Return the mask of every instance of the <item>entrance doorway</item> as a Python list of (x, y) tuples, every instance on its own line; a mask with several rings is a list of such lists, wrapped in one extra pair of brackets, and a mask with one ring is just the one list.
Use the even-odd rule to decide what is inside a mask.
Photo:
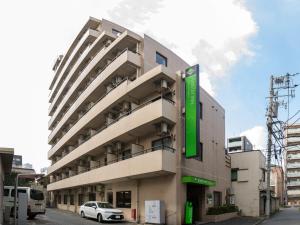
[(205, 194), (205, 186), (193, 184), (187, 184), (187, 188), (186, 193), (187, 201), (191, 202), (193, 207), (193, 223), (197, 222), (202, 220), (202, 214), (203, 204), (205, 200), (204, 198)]

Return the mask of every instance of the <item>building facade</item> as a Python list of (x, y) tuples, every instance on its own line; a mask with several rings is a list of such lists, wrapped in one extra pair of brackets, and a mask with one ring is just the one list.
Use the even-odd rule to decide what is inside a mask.
[[(4, 190), (4, 186), (3, 181), (4, 183), (4, 178), (5, 174), (10, 173), (12, 166), (14, 153), (14, 149), (12, 148), (2, 148), (1, 146), (0, 151), (0, 225), (4, 224), (4, 217), (3, 219), (4, 212), (4, 208), (5, 208), (3, 204), (4, 195), (3, 190)], [(6, 224), (6, 221), (5, 222)]]
[(271, 192), (272, 192), (274, 197), (278, 198), (279, 203), (280, 205), (284, 205), (284, 175), (283, 168), (280, 166), (276, 165), (272, 165), (271, 168), (270, 184), (271, 188)]
[(286, 130), (286, 137), (285, 160), (285, 167), (286, 183), (287, 197), (287, 201), (288, 205), (300, 205), (300, 124), (292, 124), (294, 125), (289, 125)]
[(238, 206), (241, 211), (242, 215), (256, 217), (261, 216), (265, 214), (266, 190), (266, 177), (265, 162), (265, 158), (261, 151), (254, 150), (252, 151), (248, 151), (232, 153), (230, 154), (232, 167), (231, 172), (232, 189), (233, 197), (233, 202)]
[(227, 139), (227, 147), (228, 153), (241, 152), (245, 151), (249, 151), (253, 150), (253, 146), (251, 142), (250, 142), (246, 136), (240, 136), (238, 137), (232, 137)]
[(52, 204), (58, 208), (78, 212), (80, 204), (89, 200), (106, 201), (123, 210), (127, 220), (145, 222), (145, 200), (160, 200), (165, 203), (167, 224), (181, 224), (184, 219), (184, 208), (187, 200), (193, 203), (194, 221), (205, 220), (205, 214), (208, 207), (225, 203), (227, 190), (230, 186), (230, 158), (226, 157), (224, 149), (225, 137), (225, 111), (213, 98), (200, 88), (200, 129), (199, 158), (185, 159), (183, 152), (184, 133), (182, 129), (184, 108), (182, 101), (183, 91), (183, 79), (180, 71), (184, 71), (189, 65), (171, 51), (146, 35), (142, 37), (110, 21), (90, 18), (79, 33), (64, 56), (59, 56), (53, 68), (56, 73), (50, 86), (49, 128), (51, 132), (48, 139), (51, 148), (48, 153), (48, 157), (52, 162), (48, 170), (50, 181), (47, 188), (51, 193)]

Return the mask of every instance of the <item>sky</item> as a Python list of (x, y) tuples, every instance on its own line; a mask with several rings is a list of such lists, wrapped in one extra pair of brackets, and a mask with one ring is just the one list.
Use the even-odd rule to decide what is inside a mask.
[[(49, 133), (48, 128), (49, 86), (54, 74), (51, 68), (57, 56), (66, 52), (71, 43), (89, 17), (104, 18), (124, 26), (140, 34), (146, 33), (171, 49), (190, 64), (200, 63), (200, 85), (218, 100), (226, 111), (226, 136), (245, 135), (252, 141), (256, 149), (265, 149), (266, 130), (265, 125), (265, 116), (270, 75), (300, 72), (300, 28), (300, 2), (296, 0), (213, 0), (113, 0), (109, 1), (99, 0), (26, 0), (0, 1), (0, 25), (1, 29), (0, 52), (1, 71), (0, 76), (0, 146), (15, 148), (15, 154), (23, 154), (23, 163), (32, 163), (37, 172), (42, 167), (48, 166), (47, 153), (50, 147), (47, 143)], [(291, 103), (291, 113), (300, 110), (299, 89)], [(285, 121), (286, 111), (281, 109), (280, 115)]]

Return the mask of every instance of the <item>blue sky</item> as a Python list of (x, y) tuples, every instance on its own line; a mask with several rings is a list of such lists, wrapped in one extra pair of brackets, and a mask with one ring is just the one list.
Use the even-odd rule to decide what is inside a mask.
[[(265, 98), (268, 94), (269, 82), (269, 78), (271, 74), (277, 75), (300, 72), (300, 20), (299, 16), (300, 8), (300, 1), (294, 1), (274, 0), (270, 1), (264, 0), (247, 1), (247, 6), (252, 13), (253, 18), (257, 24), (258, 28), (258, 32), (254, 37), (250, 39), (250, 45), (255, 55), (250, 58), (242, 60), (230, 70), (230, 75), (228, 80), (221, 80), (218, 85), (217, 98), (222, 104), (226, 110), (226, 130), (228, 136), (234, 135), (238, 135), (243, 131), (251, 128), (255, 126), (265, 126), (265, 116), (267, 101)], [(300, 109), (300, 86), (296, 91), (296, 98), (291, 101), (291, 114)], [(280, 117), (284, 121), (288, 112), (281, 110)], [(299, 76), (296, 80), (300, 84)]]

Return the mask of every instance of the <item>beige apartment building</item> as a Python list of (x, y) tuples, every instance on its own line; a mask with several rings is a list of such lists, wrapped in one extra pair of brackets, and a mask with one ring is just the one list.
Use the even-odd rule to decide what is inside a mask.
[(286, 127), (286, 137), (285, 160), (285, 177), (287, 196), (287, 201), (288, 205), (300, 205), (300, 124), (294, 124)]
[(77, 212), (81, 204), (89, 200), (107, 201), (124, 211), (127, 221), (145, 222), (145, 200), (161, 200), (165, 203), (167, 224), (183, 224), (185, 204), (188, 199), (194, 206), (194, 221), (203, 221), (208, 207), (225, 203), (230, 183), (230, 157), (226, 156), (224, 151), (225, 135), (225, 110), (210, 95), (200, 88), (200, 154), (198, 158), (186, 159), (183, 153), (183, 118), (184, 106), (182, 102), (183, 91), (182, 86), (183, 82), (182, 73), (189, 65), (170, 50), (146, 35), (141, 36), (107, 20), (90, 18), (79, 33), (64, 56), (59, 56), (53, 68), (55, 74), (50, 87), (49, 128), (51, 132), (48, 139), (51, 146), (47, 156), (52, 163), (48, 170), (50, 183), (47, 188), (52, 194), (52, 204), (61, 209)]

